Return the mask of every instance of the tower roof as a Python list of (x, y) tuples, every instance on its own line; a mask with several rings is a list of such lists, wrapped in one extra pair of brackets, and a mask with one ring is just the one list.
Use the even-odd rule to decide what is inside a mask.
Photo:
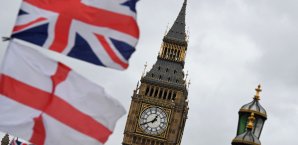
[(250, 113), (252, 112), (265, 118), (267, 118), (267, 114), (265, 109), (263, 108), (259, 102), (260, 98), (260, 95), (259, 95), (262, 90), (261, 89), (261, 85), (258, 85), (258, 88), (254, 89), (256, 90), (256, 95), (254, 97), (253, 101), (249, 103), (242, 106), (240, 110), (240, 112), (246, 112)]
[(164, 38), (164, 41), (167, 41), (181, 43), (186, 44), (186, 34), (185, 27), (186, 25), (185, 20), (186, 12), (187, 0), (184, 0), (184, 2), (179, 14), (171, 28), (168, 32)]
[[(185, 91), (186, 93), (186, 84), (184, 78), (185, 77), (183, 69), (184, 67), (184, 60), (182, 61), (177, 61), (177, 58), (184, 55), (185, 56), (187, 45), (185, 27), (185, 19), (187, 0), (184, 0), (184, 2), (179, 14), (169, 32), (164, 36), (163, 41), (170, 45), (170, 46), (165, 47), (167, 46), (163, 45), (164, 50), (170, 58), (170, 56), (174, 56), (173, 59), (166, 59), (159, 57), (158, 58), (156, 62), (153, 66), (151, 70), (143, 77), (141, 81), (144, 81), (153, 84), (158, 84), (166, 87), (173, 88)], [(178, 53), (177, 49), (184, 49)], [(173, 47), (178, 48), (175, 50), (170, 48), (175, 48)]]

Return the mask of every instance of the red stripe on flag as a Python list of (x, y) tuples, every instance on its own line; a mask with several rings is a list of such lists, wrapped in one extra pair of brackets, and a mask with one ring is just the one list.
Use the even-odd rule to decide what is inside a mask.
[(128, 67), (128, 64), (124, 62), (120, 59), (118, 57), (112, 49), (108, 43), (105, 39), (105, 37), (101, 35), (96, 35), (96, 36), (101, 43), (103, 47), (114, 62), (120, 65), (125, 69)]
[(43, 121), (42, 115), (39, 116), (35, 118), (34, 119), (33, 135), (32, 136), (30, 140), (28, 140), (36, 145), (44, 145), (46, 136), (46, 133)]
[[(121, 14), (109, 11), (102, 9), (92, 7), (84, 5), (83, 7), (82, 5), (82, 11), (86, 14), (84, 15), (77, 15), (79, 16), (74, 18), (77, 19), (81, 21), (92, 25), (106, 27), (125, 33), (132, 36), (136, 38), (139, 38), (139, 31), (137, 23), (135, 19), (131, 16)], [(89, 17), (93, 17), (91, 16), (95, 17), (92, 19), (87, 18)]]
[[(88, 115), (78, 110), (70, 104), (60, 98), (56, 96), (52, 96), (50, 93), (41, 91), (37, 88), (30, 86), (12, 78), (1, 73), (0, 78), (0, 93), (7, 97), (30, 107), (43, 111), (52, 117), (64, 124), (80, 132), (97, 140), (102, 143), (106, 142), (109, 136), (112, 132), (102, 124), (98, 122)], [(44, 110), (43, 110), (45, 106), (49, 106)], [(52, 99), (51, 102), (48, 100)]]
[(63, 16), (59, 16), (56, 23), (55, 28), (55, 34), (57, 34), (58, 35), (54, 35), (54, 39), (52, 45), (51, 43), (50, 50), (52, 50), (61, 53), (66, 47), (68, 43), (69, 34), (72, 20), (70, 18)]
[[(69, 67), (59, 62), (58, 61), (58, 66), (55, 74), (52, 76), (51, 77), (53, 84), (53, 88), (57, 88), (55, 87), (66, 79), (68, 75), (71, 70)], [(55, 92), (53, 91), (52, 91), (53, 93)]]
[(27, 27), (39, 22), (45, 21), (47, 19), (45, 18), (39, 17), (41, 18), (38, 18), (28, 23), (22, 25), (18, 25), (14, 27), (13, 32), (15, 32), (25, 29)]
[(47, 106), (50, 100), (50, 93), (43, 91), (44, 90), (37, 89), (24, 83), (17, 80), (9, 76), (3, 75), (5, 74), (1, 74), (0, 77), (0, 93), (7, 97), (20, 103), (25, 105), (30, 104), (29, 106), (35, 109), (39, 110), (43, 110), (45, 106)]
[[(132, 36), (136, 38), (139, 38), (139, 31), (136, 20), (131, 16), (121, 14), (106, 10), (89, 6), (82, 3), (78, 0), (66, 0), (62, 1), (52, 0), (26, 0), (24, 1), (31, 4), (34, 6), (54, 12), (59, 14), (59, 17), (64, 16), (69, 18), (78, 20), (87, 24), (104, 27), (107, 27), (127, 34)], [(127, 28), (130, 27), (129, 29)]]
[(74, 129), (80, 132), (96, 139), (102, 143), (105, 143), (112, 132), (104, 126), (100, 124), (95, 120), (91, 117), (83, 113), (72, 106), (62, 99), (58, 97), (54, 97), (53, 101), (52, 102), (45, 111), (45, 113)]
[[(67, 125), (81, 132), (86, 134), (89, 132), (93, 132), (94, 134), (99, 133), (96, 131), (100, 130), (102, 132), (100, 132), (103, 136), (99, 138), (97, 138), (99, 136), (94, 136), (94, 138), (96, 138), (101, 141), (103, 143), (109, 138), (107, 138), (111, 133), (111, 132), (105, 130), (109, 130), (106, 127), (97, 125), (99, 123), (91, 117), (86, 115), (78, 110), (62, 99), (56, 96), (54, 96), (52, 101), (51, 99), (51, 104), (46, 108), (45, 113), (46, 113), (54, 118), (55, 118), (61, 122), (67, 122)], [(51, 77), (55, 88), (62, 82), (66, 79), (71, 69), (65, 65), (61, 63), (58, 63), (58, 68), (55, 74)], [(84, 122), (93, 127), (91, 128), (95, 130), (90, 130), (90, 128), (85, 128), (87, 127), (82, 126), (81, 122)], [(57, 106), (62, 106), (59, 108), (55, 107)]]

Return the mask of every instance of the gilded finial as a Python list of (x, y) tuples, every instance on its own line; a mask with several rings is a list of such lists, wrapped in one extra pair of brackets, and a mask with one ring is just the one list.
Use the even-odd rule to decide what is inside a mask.
[(190, 30), (189, 26), (186, 33), (186, 41), (189, 41), (190, 33), (189, 29)]
[(136, 87), (136, 91), (139, 87), (139, 81), (138, 80)]
[(262, 91), (260, 83), (256, 89), (255, 88), (256, 92), (256, 96), (255, 94), (254, 99), (259, 100), (260, 100), (260, 92), (262, 92)]
[(144, 70), (142, 74), (142, 77), (144, 77), (146, 71), (147, 65), (147, 61), (144, 66)]
[(166, 36), (169, 30), (169, 24), (168, 22), (166, 29), (164, 36)]
[(254, 125), (255, 117), (254, 118), (254, 113), (251, 113), (250, 118), (249, 116), (248, 121), (247, 128), (249, 129), (253, 129)]
[(190, 81), (189, 79), (187, 88), (189, 88), (191, 83), (191, 79)]
[(187, 80), (189, 74), (188, 70), (186, 74), (185, 80)]

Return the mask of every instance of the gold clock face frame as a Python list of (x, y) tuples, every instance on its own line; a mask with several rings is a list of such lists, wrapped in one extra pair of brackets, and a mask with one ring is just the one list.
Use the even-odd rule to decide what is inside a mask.
[(145, 109), (144, 109), (142, 113), (140, 115), (139, 121), (139, 125), (142, 131), (148, 134), (153, 135), (159, 135), (163, 133), (167, 128), (168, 124), (168, 116), (166, 112), (161, 108), (157, 107), (149, 107)]

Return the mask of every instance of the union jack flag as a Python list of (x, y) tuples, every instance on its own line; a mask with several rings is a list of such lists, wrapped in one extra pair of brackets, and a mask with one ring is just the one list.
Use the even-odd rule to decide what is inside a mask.
[(14, 138), (10, 144), (11, 145), (30, 145), (19, 141), (18, 142), (18, 138), (15, 140)]
[(23, 0), (18, 16), (16, 24), (14, 28), (12, 37), (20, 39), (40, 46), (47, 49), (75, 58), (98, 65), (118, 69), (124, 69), (128, 67), (128, 62), (130, 57), (135, 50), (135, 46), (139, 37), (139, 31), (136, 19), (136, 11), (135, 7), (138, 0)]

